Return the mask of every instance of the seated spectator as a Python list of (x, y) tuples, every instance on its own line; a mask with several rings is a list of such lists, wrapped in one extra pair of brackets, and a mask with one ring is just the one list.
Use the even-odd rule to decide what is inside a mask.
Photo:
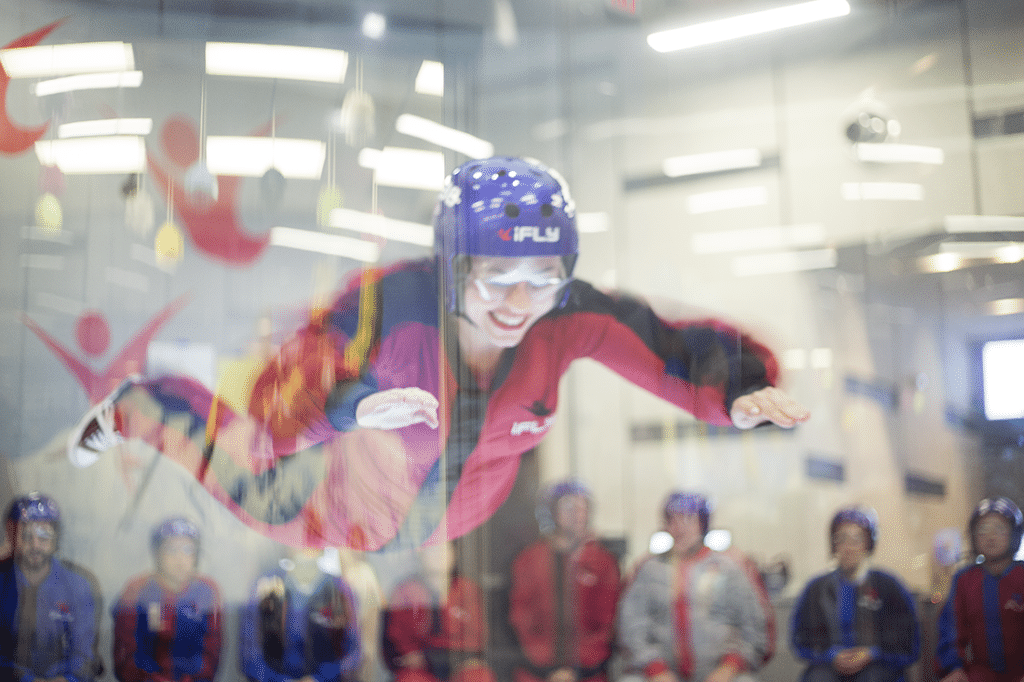
[(317, 564), (318, 551), (313, 550), (295, 550), (292, 558), (281, 561), (281, 567), (257, 580), (249, 603), (242, 616), (241, 631), (242, 672), (253, 682), (339, 682), (351, 678), (359, 663), (360, 651), (358, 621), (351, 591), (341, 578), (325, 573)]
[(70, 563), (57, 560), (55, 556), (61, 534), (61, 516), (59, 508), (52, 498), (37, 492), (13, 500), (6, 518), (6, 536), (11, 549), (11, 555), (0, 561), (0, 680), (26, 682), (90, 682), (101, 667), (95, 652), (99, 603), (98, 595), (88, 577)]
[(954, 577), (949, 597), (939, 617), (936, 672), (943, 682), (1018, 682), (1024, 678), (1024, 563), (1014, 559), (1024, 533), (1024, 518), (1020, 509), (1006, 497), (982, 499), (970, 517), (968, 532), (976, 562), (958, 571)]
[(384, 661), (395, 674), (397, 682), (494, 682), (495, 678), (483, 657), (488, 635), (481, 590), (473, 581), (456, 571), (452, 544), (446, 543), (418, 548), (419, 569), (417, 574), (401, 582), (392, 593), (384, 620)]
[(791, 643), (797, 656), (809, 664), (802, 677), (802, 682), (892, 682), (903, 679), (905, 669), (919, 657), (920, 633), (913, 599), (899, 579), (888, 573), (871, 567), (870, 558), (877, 543), (877, 522), (873, 510), (850, 507), (836, 512), (829, 529), (832, 555), (837, 559), (837, 569), (810, 580), (795, 604), (792, 620)]
[(512, 566), (509, 618), (522, 649), (525, 664), (516, 671), (516, 682), (606, 682), (605, 669), (612, 651), (615, 616), (621, 577), (616, 557), (602, 546), (590, 530), (591, 493), (581, 482), (569, 480), (551, 486), (538, 508), (538, 520), (546, 537), (523, 549)]
[(626, 670), (630, 680), (640, 676), (651, 682), (674, 682), (678, 680), (697, 682), (726, 682), (753, 678), (751, 674), (765, 663), (774, 647), (772, 617), (761, 583), (748, 568), (746, 560), (738, 561), (734, 554), (714, 551), (703, 544), (710, 524), (710, 506), (706, 496), (688, 492), (676, 492), (669, 496), (664, 506), (664, 521), (673, 541), (672, 548), (663, 554), (651, 556), (639, 565), (620, 602), (618, 619), (619, 641), (624, 649)]
[(212, 682), (218, 668), (221, 651), (222, 604), (218, 586), (209, 578), (196, 573), (201, 540), (199, 528), (188, 519), (177, 517), (164, 521), (153, 530), (150, 546), (155, 558), (156, 572), (138, 576), (127, 583), (114, 609), (114, 672), (119, 682), (165, 682), (169, 680), (188, 682)]

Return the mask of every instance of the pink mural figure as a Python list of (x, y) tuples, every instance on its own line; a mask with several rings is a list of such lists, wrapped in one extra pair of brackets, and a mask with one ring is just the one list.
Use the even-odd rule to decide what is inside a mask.
[[(161, 166), (152, 154), (148, 154), (148, 164), (154, 179), (165, 195), (171, 194), (174, 209), (185, 226), (192, 241), (200, 251), (228, 265), (247, 265), (259, 258), (269, 244), (269, 234), (255, 236), (246, 231), (237, 213), (237, 200), (242, 178), (235, 176), (216, 176), (217, 189), (215, 196), (199, 198), (191, 196), (182, 183), (174, 179), (170, 170)], [(178, 115), (166, 120), (162, 130), (161, 139), (165, 152), (171, 163), (183, 171), (193, 166), (200, 158), (200, 140), (194, 125), (188, 118)], [(255, 135), (265, 135), (270, 129), (269, 124), (251, 133)]]
[[(10, 77), (0, 64), (0, 153), (11, 155), (19, 155), (34, 145), (47, 131), (49, 122), (36, 127), (20, 127), (12, 121), (6, 107), (6, 98)], [(8, 49), (34, 46), (67, 19), (60, 19), (8, 43), (1, 49)]]
[[(22, 315), (22, 320), (62, 362), (81, 384), (91, 404), (98, 403), (127, 377), (144, 371), (148, 345), (160, 328), (188, 302), (189, 295), (183, 295), (168, 305), (159, 313), (129, 341), (106, 368), (98, 372), (76, 356), (26, 315)], [(97, 356), (105, 352), (109, 346), (110, 337), (109, 326), (103, 314), (98, 311), (88, 311), (79, 317), (76, 327), (76, 339), (80, 347), (87, 355)]]

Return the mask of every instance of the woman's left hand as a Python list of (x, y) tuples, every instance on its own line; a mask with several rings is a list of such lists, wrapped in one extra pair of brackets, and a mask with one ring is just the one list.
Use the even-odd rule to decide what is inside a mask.
[(733, 403), (730, 413), (734, 426), (741, 429), (748, 429), (768, 421), (784, 428), (791, 428), (809, 419), (810, 412), (785, 392), (775, 387), (768, 387), (739, 397)]

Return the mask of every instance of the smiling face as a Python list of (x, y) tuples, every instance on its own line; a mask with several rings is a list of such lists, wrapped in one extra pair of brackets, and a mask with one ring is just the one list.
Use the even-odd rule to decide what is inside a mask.
[(566, 276), (561, 258), (557, 256), (514, 258), (478, 256), (472, 258), (465, 286), (463, 311), (465, 319), (472, 328), (471, 334), (475, 343), (498, 348), (511, 348), (519, 344), (530, 327), (541, 317), (554, 308)]

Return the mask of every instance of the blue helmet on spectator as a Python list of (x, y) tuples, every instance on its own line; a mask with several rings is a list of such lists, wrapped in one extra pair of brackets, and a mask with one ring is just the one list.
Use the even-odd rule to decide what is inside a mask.
[(158, 552), (162, 544), (168, 539), (175, 537), (182, 537), (192, 540), (198, 550), (201, 535), (198, 526), (192, 521), (184, 517), (172, 517), (165, 520), (154, 529), (151, 536), (151, 548), (154, 553)]
[(567, 278), (571, 277), (579, 249), (574, 203), (565, 182), (557, 172), (535, 160), (512, 157), (494, 157), (489, 159), (469, 161), (454, 170), (446, 180), (434, 214), (435, 252), (441, 263), (448, 310), (458, 310), (466, 267), (459, 260), (459, 256), (488, 256), (509, 257), (558, 256), (562, 258)]
[(707, 496), (699, 493), (678, 491), (670, 494), (666, 500), (663, 509), (664, 518), (667, 522), (671, 513), (690, 514), (696, 514), (699, 520), (702, 535), (706, 535), (708, 531), (711, 511), (711, 504)]
[(52, 498), (39, 492), (31, 492), (12, 501), (8, 512), (7, 521), (17, 523), (28, 521), (39, 521), (48, 522), (58, 525), (61, 517), (59, 507)]
[(851, 523), (861, 527), (865, 532), (867, 539), (867, 552), (873, 552), (877, 541), (878, 530), (877, 515), (872, 508), (855, 506), (843, 508), (836, 512), (829, 527), (829, 540), (832, 553), (836, 553), (835, 533), (842, 524)]
[(968, 526), (968, 531), (974, 556), (979, 556), (975, 540), (975, 528), (982, 517), (992, 513), (1001, 515), (1009, 522), (1011, 530), (1010, 543), (1008, 550), (1010, 556), (1015, 555), (1019, 548), (1024, 534), (1024, 515), (1018, 506), (1012, 501), (1005, 497), (993, 497), (981, 500), (972, 513)]

